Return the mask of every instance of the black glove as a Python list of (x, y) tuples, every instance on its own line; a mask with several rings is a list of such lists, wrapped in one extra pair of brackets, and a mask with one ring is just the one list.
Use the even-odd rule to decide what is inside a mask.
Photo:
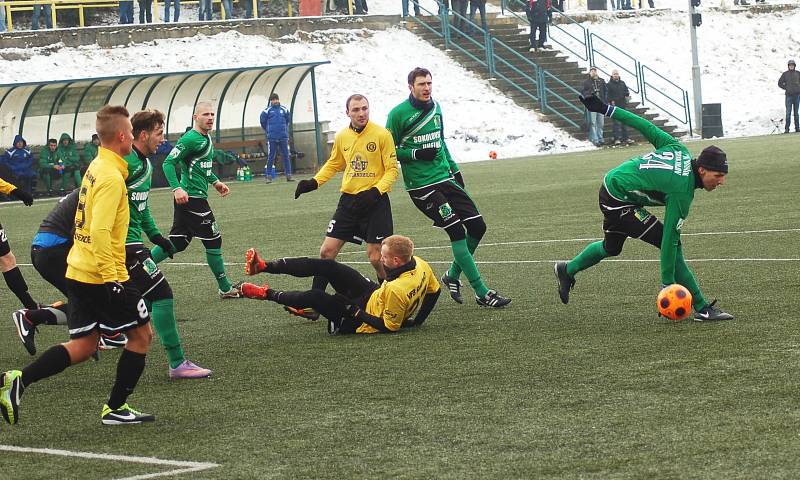
[(115, 281), (110, 282), (105, 282), (104, 286), (105, 286), (109, 303), (110, 305), (115, 306), (119, 306), (123, 305), (125, 297), (125, 289), (122, 283)]
[(377, 187), (373, 187), (369, 189), (356, 194), (352, 205), (355, 210), (361, 211), (366, 210), (370, 208), (379, 200), (382, 195), (380, 191)]
[(312, 178), (313, 179), (307, 180), (301, 180), (298, 184), (296, 188), (295, 195), (295, 199), (299, 198), (300, 195), (316, 190), (318, 188), (318, 184), (316, 180)]
[(31, 206), (34, 200), (32, 196), (27, 192), (18, 188), (17, 188), (9, 193), (9, 196), (16, 198), (21, 201), (27, 206)]
[(465, 183), (463, 179), (463, 177), (460, 171), (458, 171), (453, 174), (453, 176), (455, 180), (462, 188), (463, 190), (465, 187)]
[(582, 95), (579, 95), (579, 100), (581, 101), (588, 111), (602, 114), (606, 116), (610, 116), (613, 111), (614, 107), (608, 105), (601, 100), (595, 95), (587, 97), (583, 97)]
[(414, 159), (419, 160), (431, 161), (435, 158), (438, 153), (439, 149), (437, 148), (423, 148), (421, 149), (416, 149), (412, 150), (412, 155)]
[(175, 248), (173, 244), (161, 234), (158, 234), (150, 239), (152, 243), (162, 248), (169, 258), (173, 258), (175, 252)]

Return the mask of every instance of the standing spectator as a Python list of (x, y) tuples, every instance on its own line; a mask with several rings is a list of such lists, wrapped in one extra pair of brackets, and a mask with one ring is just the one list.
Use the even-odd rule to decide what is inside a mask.
[(6, 21), (6, 17), (5, 6), (3, 6), (0, 10), (0, 32), (4, 32), (7, 31)]
[(795, 132), (800, 132), (800, 126), (798, 123), (798, 109), (800, 106), (800, 73), (796, 69), (796, 64), (794, 60), (788, 60), (788, 70), (783, 73), (779, 79), (778, 86), (785, 91), (785, 106), (786, 110), (785, 133), (789, 133), (790, 129), (790, 122), (793, 108), (793, 113), (795, 128)]
[[(564, 0), (552, 0), (551, 4), (553, 8), (560, 12), (564, 12)], [(628, 2), (631, 0), (627, 0)]]
[(280, 148), (281, 157), (284, 163), (284, 172), (287, 181), (292, 182), (292, 173), (291, 160), (289, 156), (288, 147), (288, 129), (291, 119), (291, 115), (287, 108), (280, 104), (279, 96), (275, 93), (272, 93), (269, 98), (271, 105), (261, 112), (260, 119), (260, 123), (268, 142), (268, 160), (265, 170), (266, 183), (270, 183), (275, 179), (272, 173), (275, 159), (278, 149)]
[(152, 23), (152, 0), (138, 0), (139, 10), (139, 24), (148, 23)]
[(224, 9), (225, 15), (225, 19), (230, 19), (234, 18), (233, 11), (232, 0), (222, 0), (221, 2)]
[[(528, 7), (526, 12), (530, 23), (530, 35), (529, 40), (530, 46), (529, 51), (538, 51), (539, 48), (546, 48), (545, 43), (547, 36), (547, 26), (552, 17), (551, 4), (551, 0), (529, 0)], [(539, 32), (538, 42), (536, 39), (536, 30), (540, 31)]]
[(452, 0), (451, 2), (453, 11), (459, 15), (454, 15), (453, 25), (456, 29), (458, 33), (464, 32), (465, 24), (464, 20), (467, 15), (467, 4), (468, 0)]
[(354, 14), (359, 15), (364, 15), (368, 14), (368, 9), (367, 0), (354, 0), (353, 3), (355, 10)]
[(50, 138), (46, 146), (40, 149), (38, 164), (39, 169), (38, 174), (44, 183), (48, 195), (52, 195), (52, 175), (61, 173), (56, 160), (56, 153), (58, 142), (55, 138)]
[[(602, 102), (607, 102), (607, 87), (605, 81), (597, 75), (597, 67), (591, 66), (589, 73), (589, 77), (582, 84), (581, 93), (585, 99), (595, 94)], [(586, 115), (589, 140), (596, 146), (600, 146), (604, 144), (603, 136), (604, 116), (587, 110)]]
[(81, 183), (80, 167), (81, 168), (80, 158), (73, 140), (68, 133), (62, 133), (56, 152), (56, 162), (62, 169), (61, 193), (65, 191), (67, 187), (67, 183), (68, 179), (73, 179), (75, 188), (79, 187)]
[(203, 21), (210, 21), (212, 18), (212, 10), (213, 12), (212, 4), (212, 0), (199, 0), (199, 9), (198, 20)]
[(24, 192), (31, 194), (33, 181), (36, 175), (33, 169), (33, 157), (24, 138), (19, 134), (14, 137), (14, 145), (2, 155), (2, 163), (6, 163), (14, 177), (14, 184)]
[(409, 1), (413, 2), (413, 7), (415, 16), (420, 16), (420, 10), (419, 3), (414, 0), (402, 0), (402, 13), (403, 17), (407, 17), (409, 14)]
[(99, 136), (93, 133), (91, 142), (87, 143), (83, 148), (83, 164), (88, 166), (91, 162), (96, 157), (98, 152), (98, 148), (100, 144)]
[(173, 4), (174, 6), (174, 15), (173, 22), (178, 22), (180, 14), (180, 0), (164, 0), (164, 23), (170, 23), (170, 5)]
[(119, 9), (120, 15), (119, 24), (133, 24), (134, 21), (133, 16), (133, 0), (124, 0), (119, 2)]
[[(621, 80), (618, 70), (614, 69), (607, 85), (607, 95), (609, 104), (626, 109), (630, 96), (629, 90), (624, 81)], [(613, 135), (614, 145), (619, 145), (623, 143), (633, 143), (628, 137), (627, 128), (625, 124), (617, 120), (613, 120)]]
[(52, 28), (52, 8), (50, 4), (33, 4), (33, 10), (31, 22), (31, 30), (39, 30), (39, 19), (40, 15), (43, 15), (44, 19), (45, 28), (50, 29)]
[[(469, 0), (469, 20), (474, 23), (474, 20), (476, 11), (480, 11), (481, 21), (481, 26), (484, 31), (488, 31), (488, 28), (486, 18), (486, 0)], [(468, 30), (471, 35), (474, 30), (472, 24), (468, 24)]]

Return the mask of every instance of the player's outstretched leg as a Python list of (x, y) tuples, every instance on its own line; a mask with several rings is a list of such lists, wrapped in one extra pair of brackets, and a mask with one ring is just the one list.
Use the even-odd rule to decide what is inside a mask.
[(266, 269), (266, 262), (262, 259), (258, 253), (255, 248), (249, 248), (246, 253), (245, 264), (245, 274), (249, 276), (255, 275), (262, 272)]
[(18, 370), (12, 370), (4, 372), (0, 378), (0, 411), (6, 422), (12, 425), (18, 423), (18, 409), (20, 398), (24, 390), (24, 386), (22, 382), (22, 372)]
[(34, 337), (36, 332), (36, 326), (27, 318), (26, 314), (28, 310), (24, 309), (20, 309), (12, 313), (12, 318), (17, 329), (18, 335), (24, 346), (30, 355), (36, 355), (36, 349)]
[(218, 284), (219, 289), (218, 292), (221, 299), (230, 299), (241, 298), (239, 290), (233, 287), (225, 272), (224, 261), (222, 255), (222, 237), (211, 240), (201, 240), (206, 250), (206, 255), (207, 263), (213, 274)]
[(557, 262), (554, 266), (554, 270), (557, 280), (559, 296), (563, 304), (567, 304), (569, 301), (569, 295), (571, 290), (575, 284), (575, 278), (567, 273), (567, 262)]

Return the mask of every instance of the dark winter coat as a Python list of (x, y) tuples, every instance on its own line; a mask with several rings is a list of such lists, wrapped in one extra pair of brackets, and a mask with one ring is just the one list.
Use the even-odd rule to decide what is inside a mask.
[(552, 17), (551, 4), (551, 0), (530, 0), (528, 4), (527, 15), (530, 23), (535, 24), (549, 23)]
[(595, 95), (603, 101), (606, 102), (608, 97), (606, 82), (598, 76), (597, 78), (593, 79), (590, 77), (585, 80), (582, 85), (581, 93), (584, 97), (588, 97), (592, 95)]
[(615, 81), (612, 77), (607, 84), (607, 94), (608, 102), (612, 102), (616, 105), (624, 108), (627, 104), (627, 99), (630, 95), (629, 90), (624, 81), (620, 80)]
[[(27, 143), (21, 135), (16, 135), (14, 139), (14, 146), (6, 151), (2, 156), (2, 163), (6, 164), (10, 169), (16, 178), (36, 177), (33, 167), (33, 157), (30, 151), (27, 147)], [(21, 141), (23, 145), (17, 149), (16, 144)]]
[(779, 80), (778, 85), (781, 89), (784, 89), (787, 96), (792, 95), (800, 95), (800, 71), (794, 70), (786, 70), (781, 76)]
[(277, 105), (271, 105), (261, 112), (260, 119), (260, 124), (266, 135), (269, 140), (281, 140), (288, 139), (288, 126), (290, 122), (291, 116), (287, 108), (279, 104)]

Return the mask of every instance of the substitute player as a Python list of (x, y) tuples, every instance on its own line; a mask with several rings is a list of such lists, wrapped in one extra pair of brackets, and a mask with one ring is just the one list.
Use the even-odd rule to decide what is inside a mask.
[[(229, 187), (218, 179), (212, 170), (214, 150), (209, 133), (214, 127), (215, 112), (210, 102), (201, 102), (196, 105), (193, 117), (194, 127), (183, 135), (161, 165), (174, 196), (174, 220), (169, 236), (176, 253), (186, 249), (193, 238), (199, 238), (205, 247), (207, 263), (218, 283), (220, 299), (239, 298), (239, 291), (233, 287), (226, 274), (222, 254), (222, 238), (213, 213), (208, 202), (208, 183), (212, 184), (222, 198), (230, 193)], [(158, 264), (171, 255), (160, 246), (155, 246), (152, 251), (152, 258)], [(180, 167), (181, 177), (179, 182), (176, 174), (176, 165)]]
[[(569, 294), (575, 283), (575, 275), (608, 257), (620, 255), (626, 238), (638, 238), (660, 249), (661, 287), (679, 282), (692, 293), (696, 321), (727, 320), (735, 318), (705, 299), (693, 274), (685, 263), (680, 240), (680, 231), (688, 215), (697, 188), (712, 191), (724, 183), (728, 170), (727, 154), (715, 146), (706, 147), (697, 159), (693, 159), (687, 148), (677, 140), (648, 121), (621, 108), (607, 105), (596, 96), (586, 98), (578, 97), (589, 111), (603, 114), (636, 129), (655, 147), (654, 151), (628, 160), (606, 174), (599, 192), (599, 204), (603, 217), (604, 240), (592, 243), (570, 262), (557, 262), (554, 267), (561, 301), (565, 304), (569, 302)], [(644, 206), (665, 206), (664, 224), (646, 210)]]
[(83, 177), (75, 220), (74, 244), (68, 256), (67, 283), (71, 313), (68, 321), (70, 341), (50, 348), (24, 369), (7, 371), (0, 376), (0, 412), (8, 423), (15, 424), (19, 418), (19, 401), (25, 389), (35, 382), (60, 373), (68, 367), (85, 361), (96, 351), (100, 331), (111, 333), (127, 331), (128, 341), (118, 361), (115, 381), (109, 398), (101, 413), (102, 423), (107, 425), (139, 423), (154, 420), (154, 416), (136, 411), (125, 402), (133, 391), (144, 369), (146, 356), (151, 340), (148, 309), (143, 298), (131, 283), (125, 265), (125, 241), (130, 217), (125, 182), (128, 173), (127, 164), (122, 157), (130, 153), (133, 136), (128, 112), (123, 106), (107, 106), (97, 112), (96, 130), (102, 142), (98, 154)]
[[(346, 100), (346, 113), (350, 119), (350, 125), (336, 134), (330, 157), (315, 176), (311, 179), (299, 181), (294, 198), (317, 189), (329, 180), (338, 172), (343, 171), (340, 198), (335, 212), (327, 227), (326, 236), (320, 249), (320, 259), (335, 259), (346, 241), (359, 244), (366, 241), (368, 258), (376, 272), (379, 284), (387, 277), (381, 259), (381, 241), (393, 234), (392, 212), (388, 193), (399, 175), (394, 143), (390, 133), (384, 128), (369, 120), (369, 104), (367, 98), (359, 94), (353, 94)], [(328, 282), (324, 276), (316, 276), (313, 281), (313, 289), (325, 290)]]
[(486, 225), (474, 202), (466, 191), (463, 178), (458, 166), (452, 158), (444, 141), (442, 113), (439, 104), (432, 99), (432, 74), (426, 69), (417, 67), (408, 74), (409, 98), (398, 105), (388, 114), (387, 127), (394, 139), (406, 189), (416, 207), (433, 221), (434, 226), (443, 229), (450, 238), (454, 261), (441, 280), (447, 286), (451, 296), (457, 303), (462, 303), (460, 275), (464, 273), (475, 293), (475, 298), (478, 305), (499, 308), (510, 304), (511, 300), (488, 288), (484, 283), (473, 257), (478, 245), (486, 230)]
[(383, 240), (381, 246), (381, 260), (387, 275), (386, 280), (379, 285), (350, 267), (329, 259), (285, 258), (267, 262), (261, 259), (254, 249), (248, 250), (246, 257), (246, 273), (251, 276), (261, 272), (276, 274), (286, 274), (298, 277), (323, 276), (329, 281), (337, 293), (333, 295), (314, 289), (302, 292), (277, 290), (266, 285), (260, 286), (247, 282), (241, 285), (243, 295), (248, 298), (272, 301), (286, 306), (297, 307), (311, 306), (328, 319), (328, 330), (330, 334), (362, 333), (393, 333), (404, 327), (421, 325), (430, 314), (440, 294), (440, 286), (427, 262), (413, 255), (413, 243), (408, 237), (393, 235)]
[[(38, 308), (37, 304), (33, 299), (28, 291), (28, 287), (17, 265), (15, 256), (12, 252), (3, 226), (0, 223), (0, 271), (2, 271), (5, 281), (9, 288), (17, 297), (25, 308)], [(0, 179), (0, 193), (4, 194), (22, 201), (27, 206), (31, 206), (33, 202), (33, 197), (27, 192), (18, 188), (12, 184)]]

